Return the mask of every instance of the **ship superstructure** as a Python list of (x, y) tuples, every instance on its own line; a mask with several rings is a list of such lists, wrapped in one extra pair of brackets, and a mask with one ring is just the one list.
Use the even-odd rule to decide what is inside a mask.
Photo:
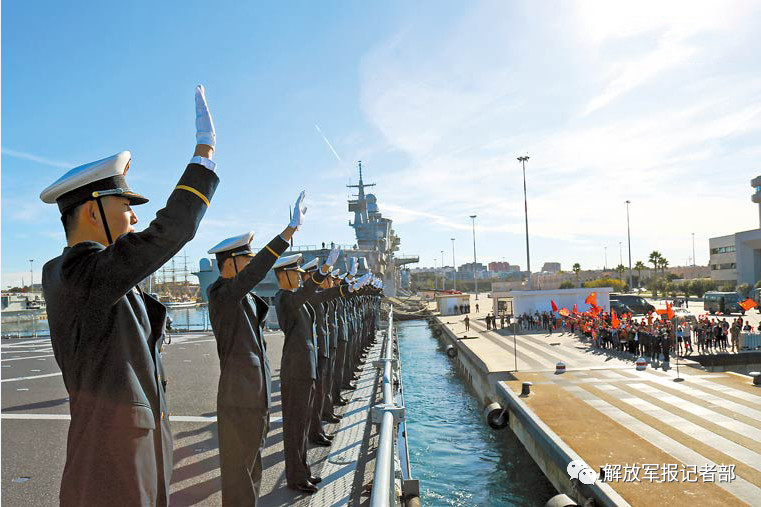
[[(354, 213), (354, 220), (349, 222), (355, 233), (356, 243), (352, 245), (338, 245), (341, 251), (337, 264), (343, 271), (348, 270), (350, 257), (365, 258), (369, 269), (384, 279), (384, 291), (387, 296), (395, 296), (401, 284), (400, 267), (405, 264), (418, 262), (418, 256), (398, 258), (393, 253), (399, 250), (400, 240), (392, 227), (392, 220), (381, 215), (376, 196), (365, 192), (366, 188), (375, 186), (375, 183), (364, 184), (362, 162), (358, 163), (359, 175), (358, 184), (346, 186), (357, 190), (357, 194), (348, 200), (348, 211)], [(274, 296), (278, 289), (278, 284), (272, 270), (253, 291), (271, 305), (266, 324), (271, 327), (277, 327), (277, 321), (274, 306)], [(200, 279), (200, 296), (205, 302), (207, 298), (206, 290), (219, 276), (219, 271), (214, 258), (201, 258), (199, 271), (192, 273)], [(296, 246), (289, 249), (288, 253), (301, 253), (305, 263), (316, 257), (325, 260), (333, 244), (324, 244), (320, 246)], [(360, 275), (364, 270), (360, 266)]]

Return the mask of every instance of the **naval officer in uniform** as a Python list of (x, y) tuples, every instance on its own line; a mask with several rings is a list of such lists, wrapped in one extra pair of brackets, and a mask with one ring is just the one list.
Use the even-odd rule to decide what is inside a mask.
[[(334, 436), (325, 433), (322, 423), (326, 395), (331, 387), (329, 380), (330, 371), (329, 366), (331, 358), (331, 349), (329, 324), (331, 304), (335, 299), (347, 296), (349, 291), (339, 286), (332, 286), (332, 276), (328, 275), (323, 281), (319, 290), (309, 297), (307, 304), (311, 306), (315, 316), (315, 327), (317, 338), (317, 345), (318, 359), (315, 401), (312, 406), (312, 417), (309, 440), (316, 445), (329, 446)], [(319, 259), (316, 258), (302, 266), (304, 281), (318, 269)], [(332, 421), (337, 422), (338, 418), (333, 417)]]
[(281, 258), (273, 265), (280, 289), (275, 296), (275, 303), (279, 325), (284, 334), (284, 343), (281, 364), (281, 387), (286, 481), (289, 487), (309, 493), (316, 493), (320, 478), (312, 475), (307, 459), (307, 439), (311, 417), (311, 407), (314, 402), (318, 363), (316, 337), (313, 331), (314, 313), (307, 301), (330, 272), (339, 254), (339, 250), (335, 246), (330, 252), (326, 261), (303, 285), (300, 274), (304, 271), (298, 265), (301, 253)]
[(165, 400), (166, 381), (159, 356), (164, 337), (166, 310), (161, 303), (135, 286), (159, 268), (192, 239), (219, 182), (212, 159), (216, 135), (201, 85), (196, 90), (196, 151), (165, 205), (142, 233), (133, 231), (138, 218), (131, 208), (148, 200), (130, 189), (125, 177), (131, 162), (129, 151), (73, 169), (43, 191), (40, 199), (59, 206), (67, 243), (61, 255), (45, 263), (42, 276), (53, 351), (70, 398), (71, 419), (60, 493), (61, 506), (167, 506), (172, 465), (172, 436)]
[(215, 255), (221, 276), (208, 288), (209, 316), (216, 340), (221, 372), (218, 386), (217, 409), (223, 506), (257, 506), (262, 473), (261, 453), (269, 426), (269, 410), (271, 406), (271, 378), (263, 331), (269, 306), (261, 297), (249, 293), (263, 278), (286, 249), (293, 234), (303, 222), (306, 210), (303, 191), (297, 199), (292, 220), (282, 233), (274, 238), (254, 256), (250, 247), (255, 233), (249, 232), (223, 241), (207, 252)]

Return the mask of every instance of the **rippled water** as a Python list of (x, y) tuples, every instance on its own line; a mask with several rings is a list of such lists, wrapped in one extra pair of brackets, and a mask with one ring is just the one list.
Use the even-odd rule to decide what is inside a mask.
[(457, 372), (451, 359), (446, 356), (424, 321), (397, 322), (398, 337), (401, 359), (411, 464), (413, 477), (420, 481), (422, 504), (428, 506), (542, 506), (556, 492), (509, 428), (495, 431), (486, 425), (482, 416), (482, 407)]
[[(2, 337), (46, 337), (50, 334), (48, 320), (28, 315), (14, 317), (8, 317), (3, 319), (2, 328)], [(208, 317), (208, 307), (205, 305), (185, 308), (168, 308), (167, 312), (173, 323), (173, 327), (178, 331), (192, 330), (193, 331), (210, 331), (211, 329)]]

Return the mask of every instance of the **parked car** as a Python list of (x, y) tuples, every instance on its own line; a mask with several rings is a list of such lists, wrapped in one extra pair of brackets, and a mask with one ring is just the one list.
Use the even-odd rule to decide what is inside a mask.
[(720, 313), (725, 315), (735, 313), (745, 314), (745, 311), (739, 304), (741, 298), (737, 292), (725, 292), (711, 291), (704, 294), (704, 310), (713, 315), (713, 314)]
[(675, 317), (679, 320), (686, 320), (693, 324), (697, 323), (697, 318), (685, 308), (677, 308), (673, 310)]
[(631, 309), (633, 314), (642, 315), (655, 310), (655, 307), (646, 301), (642, 296), (631, 294), (622, 294), (612, 293), (610, 296), (611, 307), (614, 301), (617, 301), (627, 306)]
[(626, 313), (630, 314), (634, 314), (631, 308), (626, 304), (616, 300), (610, 300), (610, 309), (616, 312), (617, 315), (621, 315)]

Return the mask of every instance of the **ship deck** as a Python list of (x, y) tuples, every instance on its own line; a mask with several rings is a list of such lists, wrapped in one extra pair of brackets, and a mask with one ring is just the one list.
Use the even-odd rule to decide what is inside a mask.
[[(4, 339), (1, 344), (2, 384), (2, 498), (9, 505), (46, 506), (58, 505), (58, 491), (64, 463), (69, 416), (67, 394), (48, 339)], [(309, 497), (285, 486), (279, 370), (283, 333), (267, 333), (268, 353), (273, 373), (272, 408), (270, 426), (263, 455), (262, 506), (316, 506), (365, 505), (369, 503), (368, 487), (373, 475), (377, 428), (368, 422), (369, 409), (379, 392), (379, 377), (371, 362), (380, 355), (380, 343), (374, 346), (358, 382), (358, 390), (348, 393), (350, 404), (337, 409), (345, 415), (340, 424), (326, 425), (326, 429), (336, 435), (332, 447), (310, 447), (309, 454), (313, 472), (323, 477), (319, 492)], [(175, 334), (172, 344), (165, 347), (164, 360), (168, 381), (168, 401), (174, 439), (174, 467), (171, 485), (171, 504), (185, 506), (221, 506), (219, 460), (216, 421), (216, 400), (219, 366), (214, 337), (209, 334)]]
[[(726, 372), (705, 372), (696, 362), (680, 360), (679, 375), (684, 381), (678, 381), (674, 357), (667, 372), (648, 365), (647, 371), (636, 371), (633, 357), (627, 354), (593, 349), (588, 342), (569, 334), (521, 333), (514, 336), (507, 328), (487, 331), (482, 314), (471, 314), (470, 330), (466, 332), (462, 316), (439, 317), (456, 339), (461, 350), (481, 371), (514, 395), (503, 398), (502, 403), (522, 404), (530, 418), (536, 418), (538, 431), (570, 448), (596, 472), (608, 464), (606, 483), (630, 505), (668, 504), (673, 505), (761, 505), (761, 388), (754, 387), (749, 376)], [(520, 397), (522, 382), (533, 383), (530, 397)], [(560, 360), (566, 364), (566, 373), (555, 374), (555, 366)], [(572, 482), (563, 469), (565, 480)]]

